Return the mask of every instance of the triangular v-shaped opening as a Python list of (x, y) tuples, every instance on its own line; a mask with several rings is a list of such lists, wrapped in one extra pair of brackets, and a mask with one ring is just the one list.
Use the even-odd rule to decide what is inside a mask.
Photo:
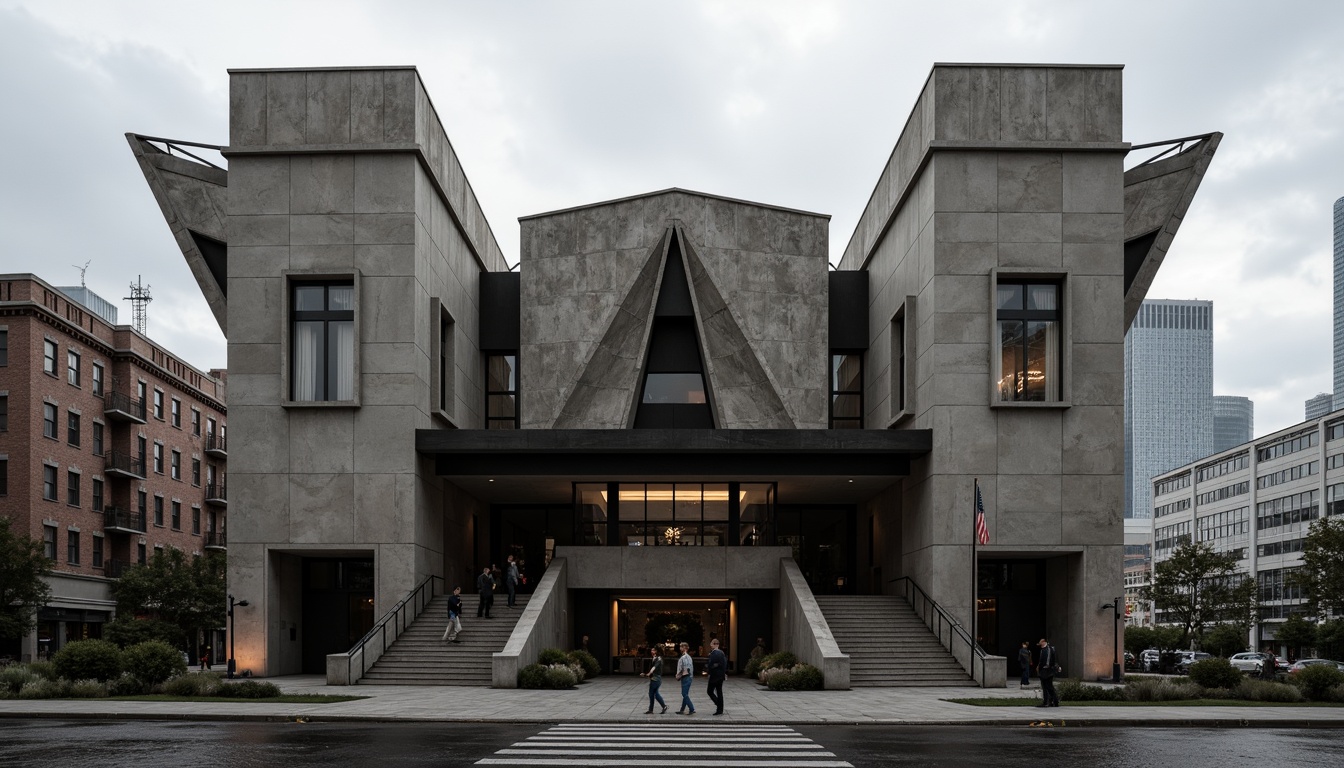
[(678, 232), (673, 228), (655, 306), (640, 392), (633, 427), (639, 429), (714, 428), (713, 414), (710, 406), (702, 352), (691, 293)]

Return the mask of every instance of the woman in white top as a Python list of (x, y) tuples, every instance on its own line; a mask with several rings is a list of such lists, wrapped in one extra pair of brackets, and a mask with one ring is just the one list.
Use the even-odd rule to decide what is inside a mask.
[(695, 714), (695, 708), (689, 696), (691, 685), (694, 678), (692, 658), (689, 653), (689, 645), (686, 641), (679, 644), (682, 652), (677, 664), (676, 677), (681, 683), (682, 698), (681, 707), (677, 714)]

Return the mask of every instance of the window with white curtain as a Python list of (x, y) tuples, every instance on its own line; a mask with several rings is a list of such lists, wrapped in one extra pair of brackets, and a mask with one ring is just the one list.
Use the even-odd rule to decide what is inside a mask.
[(305, 282), (292, 284), (291, 309), (291, 398), (295, 401), (349, 401), (354, 400), (355, 352), (354, 305), (354, 287), (351, 281), (316, 283)]
[(1061, 285), (1057, 282), (1033, 280), (1012, 280), (1000, 279), (996, 288), (996, 331), (993, 337), (993, 361), (998, 400), (1005, 402), (1058, 402), (1061, 398)]

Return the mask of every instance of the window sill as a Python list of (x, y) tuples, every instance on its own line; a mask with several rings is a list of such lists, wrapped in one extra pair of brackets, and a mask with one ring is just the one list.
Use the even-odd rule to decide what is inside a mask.
[(303, 408), (326, 409), (343, 409), (356, 408), (360, 407), (360, 403), (356, 400), (340, 401), (300, 401), (286, 400), (281, 403), (281, 408), (292, 408), (299, 409)]
[(450, 416), (447, 412), (437, 409), (432, 412), (433, 418), (441, 422), (450, 428), (455, 429), (460, 428), (455, 419)]
[(889, 429), (894, 428), (900, 424), (907, 422), (914, 418), (915, 414), (914, 411), (902, 410), (890, 418), (886, 424), (885, 428)]
[(996, 401), (990, 403), (990, 409), (1034, 409), (1057, 410), (1067, 409), (1071, 407), (1071, 403), (1067, 401), (1041, 402), (1039, 401), (1024, 401), (1020, 402), (1012, 401)]

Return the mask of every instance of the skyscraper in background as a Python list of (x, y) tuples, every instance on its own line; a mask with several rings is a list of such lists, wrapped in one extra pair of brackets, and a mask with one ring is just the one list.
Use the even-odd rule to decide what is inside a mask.
[(1212, 338), (1212, 302), (1195, 300), (1153, 300), (1144, 301), (1125, 339), (1125, 382), (1126, 518), (1151, 516), (1151, 477), (1213, 453), (1214, 416)]
[(1217, 396), (1213, 398), (1214, 419), (1213, 424), (1213, 452), (1219, 452), (1250, 441), (1254, 439), (1254, 404), (1249, 398), (1238, 396)]
[(1315, 419), (1332, 411), (1333, 397), (1331, 393), (1321, 393), (1305, 401), (1304, 406), (1304, 420), (1310, 420)]
[(1333, 355), (1334, 409), (1344, 408), (1344, 197), (1340, 197), (1333, 205), (1333, 289)]

